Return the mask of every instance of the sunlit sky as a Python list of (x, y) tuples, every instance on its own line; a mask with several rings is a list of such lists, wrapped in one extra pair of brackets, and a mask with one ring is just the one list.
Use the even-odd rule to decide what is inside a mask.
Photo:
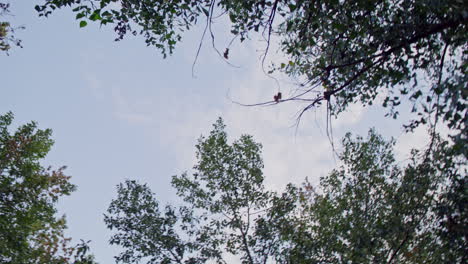
[[(314, 183), (337, 165), (325, 132), (325, 109), (310, 111), (305, 115), (297, 132), (294, 124), (299, 105), (293, 103), (267, 107), (243, 107), (231, 102), (255, 103), (271, 99), (278, 89), (274, 81), (263, 73), (259, 59), (264, 43), (255, 38), (230, 50), (230, 61), (239, 68), (228, 66), (206, 42), (195, 66), (195, 78), (191, 70), (203, 28), (196, 28), (187, 34), (177, 48), (174, 55), (164, 60), (155, 48), (147, 47), (141, 37), (130, 37), (114, 43), (115, 33), (110, 29), (91, 24), (81, 30), (70, 10), (60, 10), (47, 19), (38, 17), (34, 9), (34, 1), (12, 1), (12, 16), (3, 17), (16, 26), (24, 25), (25, 29), (16, 32), (17, 37), (23, 40), (24, 48), (13, 48), (8, 55), (0, 53), (0, 114), (12, 111), (15, 115), (15, 126), (34, 120), (43, 128), (52, 128), (55, 145), (43, 165), (68, 166), (66, 172), (78, 187), (77, 191), (59, 203), (60, 213), (66, 214), (69, 228), (66, 234), (76, 239), (91, 240), (91, 249), (100, 263), (111, 263), (118, 249), (107, 245), (110, 234), (103, 222), (103, 216), (111, 200), (116, 194), (115, 185), (126, 179), (136, 179), (149, 185), (163, 204), (176, 200), (175, 193), (170, 185), (171, 176), (191, 169), (195, 161), (195, 143), (201, 134), (207, 134), (218, 115), (224, 118), (231, 140), (242, 134), (250, 134), (263, 145), (266, 184), (270, 189), (281, 190), (288, 182), (301, 183), (307, 177)], [(339, 140), (347, 130), (364, 136), (372, 125), (386, 137), (395, 136), (398, 140), (398, 150), (402, 160), (410, 147), (423, 144), (422, 131), (412, 135), (404, 134), (400, 122), (385, 117), (379, 107), (363, 108), (357, 105), (332, 122), (335, 144), (339, 146)], [(222, 51), (230, 40), (223, 33), (224, 25), (218, 25), (217, 42)], [(279, 76), (281, 92), (286, 95), (295, 88), (285, 76)], [(283, 58), (273, 50), (269, 58), (277, 61)]]

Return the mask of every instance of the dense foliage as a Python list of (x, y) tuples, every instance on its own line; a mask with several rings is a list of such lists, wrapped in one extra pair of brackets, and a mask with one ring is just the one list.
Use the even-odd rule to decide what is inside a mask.
[[(452, 130), (458, 149), (466, 154), (467, 118), (467, 48), (468, 2), (461, 0), (408, 0), (394, 1), (354, 0), (350, 1), (330, 0), (322, 1), (300, 0), (149, 0), (102, 0), (92, 1), (70, 0), (47, 0), (43, 5), (35, 6), (41, 15), (48, 15), (55, 9), (71, 5), (82, 28), (90, 21), (96, 21), (103, 25), (112, 24), (120, 40), (128, 33), (143, 35), (147, 44), (157, 47), (165, 55), (172, 52), (184, 33), (201, 20), (210, 32), (218, 19), (229, 18), (232, 36), (243, 41), (259, 32), (266, 41), (266, 54), (273, 35), (277, 41), (287, 60), (275, 62), (272, 71), (278, 70), (298, 79), (302, 88), (296, 89), (287, 97), (276, 96), (269, 104), (292, 100), (307, 104), (302, 106), (304, 111), (328, 101), (332, 114), (338, 114), (353, 103), (360, 102), (365, 105), (373, 104), (379, 94), (384, 98), (383, 105), (395, 119), (399, 113), (399, 106), (402, 101), (410, 100), (413, 107), (414, 119), (405, 126), (410, 130), (422, 124), (444, 121)], [(229, 46), (225, 48), (224, 57), (229, 58)]]
[(120, 263), (206, 263), (211, 260), (217, 263), (229, 263), (239, 259), (243, 263), (465, 263), (468, 259), (466, 252), (468, 235), (466, 170), (460, 160), (444, 153), (451, 150), (446, 142), (440, 141), (436, 144), (437, 151), (428, 158), (427, 153), (413, 152), (410, 160), (403, 166), (398, 165), (393, 154), (393, 141), (387, 142), (371, 130), (367, 139), (352, 137), (349, 133), (343, 140), (344, 149), (340, 156), (342, 165), (322, 179), (317, 189), (307, 182), (301, 188), (290, 184), (282, 194), (265, 190), (262, 171), (261, 146), (246, 134), (229, 145), (223, 123), (219, 119), (209, 136), (200, 138), (197, 148), (197, 163), (192, 174), (185, 173), (174, 177), (172, 183), (178, 194), (184, 201), (183, 205), (169, 205), (161, 208), (156, 198), (147, 185), (130, 180), (117, 186), (118, 196), (112, 202), (105, 217), (106, 225), (115, 232), (110, 242), (125, 249), (116, 259)]
[[(353, 139), (349, 133), (343, 140), (344, 151), (339, 155), (343, 165), (333, 171), (321, 180), (320, 187), (316, 190), (309, 185), (305, 185), (304, 200), (300, 206), (302, 213), (297, 226), (288, 236), (297, 246), (292, 249), (292, 263), (465, 263), (468, 259), (466, 249), (468, 245), (467, 194), (466, 170), (460, 157), (455, 159), (444, 152), (451, 151), (446, 142), (440, 141), (435, 148), (439, 151), (428, 157), (426, 153), (413, 151), (410, 158), (404, 166), (399, 166), (394, 157), (392, 141), (387, 142), (371, 130), (367, 139), (359, 137)], [(446, 198), (451, 196), (450, 201)]]
[(75, 247), (69, 245), (70, 239), (63, 236), (66, 225), (65, 218), (57, 216), (56, 204), (59, 198), (70, 193), (75, 190), (75, 186), (69, 182), (70, 176), (66, 176), (63, 171), (64, 167), (54, 170), (49, 167), (44, 167), (39, 163), (49, 151), (54, 141), (50, 140), (51, 130), (37, 129), (36, 123), (32, 122), (19, 127), (14, 133), (10, 133), (9, 128), (13, 119), (13, 114), (0, 115), (0, 263), (22, 264), (37, 263), (63, 264), (68, 263), (82, 264), (92, 264), (92, 257), (86, 254), (87, 244), (81, 244)]

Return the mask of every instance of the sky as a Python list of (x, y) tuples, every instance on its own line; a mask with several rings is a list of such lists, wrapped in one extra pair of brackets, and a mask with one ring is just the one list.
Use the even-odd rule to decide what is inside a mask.
[[(70, 10), (60, 10), (48, 18), (38, 18), (32, 1), (12, 1), (12, 15), (6, 18), (15, 26), (25, 25), (25, 29), (17, 31), (16, 36), (22, 40), (24, 48), (13, 48), (8, 55), (0, 53), (0, 114), (12, 111), (15, 116), (15, 126), (34, 120), (38, 122), (40, 128), (52, 128), (55, 145), (43, 164), (55, 167), (67, 166), (66, 173), (78, 187), (77, 191), (59, 203), (59, 213), (66, 214), (69, 228), (66, 234), (76, 239), (91, 240), (91, 248), (99, 263), (113, 263), (113, 257), (119, 250), (108, 245), (110, 234), (103, 222), (103, 216), (110, 202), (116, 195), (115, 186), (126, 179), (136, 179), (149, 185), (162, 204), (174, 202), (177, 197), (170, 185), (171, 176), (190, 170), (195, 164), (195, 145), (200, 135), (209, 133), (215, 120), (220, 116), (224, 119), (230, 139), (236, 139), (242, 134), (250, 134), (263, 145), (265, 184), (270, 189), (280, 191), (290, 182), (300, 184), (307, 177), (314, 184), (337, 164), (325, 132), (325, 109), (310, 111), (304, 117), (298, 130), (294, 125), (297, 112), (301, 107), (296, 104), (281, 104), (271, 107), (243, 107), (231, 102), (254, 103), (270, 100), (277, 91), (276, 82), (263, 73), (259, 59), (264, 43), (255, 39), (230, 50), (230, 61), (239, 67), (227, 65), (206, 42), (195, 65), (195, 78), (192, 74), (192, 67), (203, 28), (196, 28), (188, 33), (177, 47), (174, 55), (164, 59), (155, 48), (147, 47), (141, 37), (129, 37), (119, 42), (114, 42), (115, 34), (111, 29), (92, 24), (80, 29)], [(381, 108), (356, 105), (332, 121), (335, 145), (346, 132), (365, 135), (371, 126), (387, 137), (397, 138), (397, 151), (403, 160), (411, 147), (423, 146), (424, 129), (412, 134), (403, 133), (400, 120), (385, 118)], [(295, 88), (285, 76), (280, 77), (280, 89), (285, 95)], [(217, 38), (221, 51), (228, 41), (221, 24)], [(275, 61), (285, 59), (273, 51), (268, 59)]]

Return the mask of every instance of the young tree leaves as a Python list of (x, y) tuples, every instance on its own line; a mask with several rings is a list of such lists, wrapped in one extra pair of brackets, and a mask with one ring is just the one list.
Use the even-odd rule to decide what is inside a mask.
[(14, 132), (10, 133), (10, 126), (13, 120), (13, 113), (8, 113), (0, 116), (0, 263), (25, 264), (48, 263), (65, 264), (69, 263), (82, 264), (94, 264), (92, 255), (76, 252), (86, 244), (75, 247), (69, 245), (70, 239), (65, 237), (66, 222), (64, 217), (58, 217), (56, 207), (59, 198), (69, 194), (77, 188), (69, 182), (70, 177), (64, 174), (65, 166), (55, 170), (49, 167), (43, 167), (40, 162), (47, 154), (52, 146), (53, 142), (50, 138), (51, 134), (51, 129), (42, 130), (37, 128), (37, 124), (33, 122), (21, 126)]

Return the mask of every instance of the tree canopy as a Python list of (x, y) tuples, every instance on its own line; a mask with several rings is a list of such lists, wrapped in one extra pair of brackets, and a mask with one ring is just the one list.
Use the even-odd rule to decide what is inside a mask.
[[(355, 0), (349, 1), (271, 0), (45, 0), (35, 7), (40, 16), (48, 16), (57, 9), (71, 7), (81, 28), (92, 22), (113, 26), (119, 41), (129, 34), (142, 35), (148, 45), (155, 46), (165, 56), (173, 53), (184, 32), (201, 22), (205, 27), (204, 35), (215, 38), (213, 27), (220, 18), (228, 21), (233, 39), (241, 42), (257, 37), (265, 39), (265, 57), (275, 40), (285, 56), (269, 68), (269, 74), (280, 72), (297, 79), (299, 88), (284, 96), (278, 93), (269, 101), (257, 104), (269, 105), (294, 101), (301, 105), (300, 117), (306, 111), (325, 103), (333, 116), (337, 115), (355, 103), (372, 105), (380, 94), (390, 117), (397, 118), (403, 101), (410, 100), (414, 119), (405, 126), (409, 131), (423, 124), (431, 125), (431, 140), (427, 151), (413, 151), (408, 161), (396, 163), (393, 152), (393, 142), (385, 140), (372, 129), (366, 139), (348, 134), (343, 141), (343, 151), (339, 156), (341, 165), (323, 178), (316, 189), (307, 181), (301, 186), (289, 185), (280, 193), (267, 190), (264, 186), (263, 164), (260, 145), (247, 135), (229, 144), (223, 122), (218, 120), (209, 136), (200, 138), (197, 147), (197, 162), (192, 172), (173, 177), (172, 185), (183, 202), (162, 207), (147, 185), (129, 180), (117, 186), (117, 198), (111, 201), (104, 223), (115, 233), (109, 242), (124, 248), (116, 260), (122, 263), (203, 263), (211, 261), (224, 264), (232, 254), (245, 263), (467, 263), (466, 251), (468, 238), (466, 159), (467, 155), (467, 81), (468, 51), (467, 46), (468, 2), (463, 0)], [(85, 243), (72, 248), (64, 236), (65, 219), (56, 215), (55, 203), (61, 197), (75, 190), (62, 169), (44, 168), (40, 163), (51, 147), (50, 130), (39, 130), (34, 122), (23, 126), (12, 135), (8, 129), (14, 117), (9, 114), (0, 117), (0, 261), (14, 263), (94, 263)], [(20, 44), (11, 35), (12, 28), (8, 22), (0, 22), (0, 50), (9, 50), (11, 42)], [(453, 141), (449, 142), (438, 136), (436, 126), (441, 121), (449, 127)], [(227, 60), (234, 55), (229, 43), (219, 54)], [(0, 17), (8, 12), (9, 5), (0, 3)]]
[(111, 203), (105, 218), (106, 225), (114, 232), (110, 242), (124, 248), (116, 258), (118, 263), (230, 263), (234, 258), (244, 263), (462, 263), (468, 261), (467, 249), (466, 170), (461, 159), (443, 153), (449, 150), (447, 142), (439, 141), (436, 145), (438, 152), (431, 154), (440, 162), (434, 163), (426, 158), (427, 152), (414, 151), (408, 163), (400, 166), (395, 160), (393, 152), (394, 141), (386, 141), (372, 129), (366, 139), (348, 134), (343, 140), (343, 152), (339, 155), (342, 165), (321, 179), (320, 185), (315, 189), (307, 180), (302, 186), (288, 185), (282, 194), (265, 189), (260, 144), (256, 143), (251, 136), (245, 135), (229, 144), (222, 120), (218, 120), (208, 137), (201, 137), (196, 147), (197, 161), (192, 172), (173, 177), (172, 185), (183, 202), (162, 206), (148, 186), (129, 179), (117, 186), (117, 197)]
[(43, 167), (40, 162), (48, 153), (53, 143), (50, 129), (42, 130), (37, 128), (35, 121), (19, 127), (14, 133), (10, 133), (9, 128), (13, 120), (12, 112), (0, 116), (0, 262), (15, 264), (40, 264), (44, 263), (59, 264), (73, 263), (78, 264), (93, 264), (92, 256), (87, 253), (88, 244), (84, 243), (74, 246), (70, 246), (70, 238), (65, 237), (66, 222), (64, 217), (57, 216), (56, 204), (61, 196), (68, 195), (75, 190), (76, 186), (70, 183), (70, 177), (64, 174), (65, 166), (54, 170), (50, 167)]
[[(394, 141), (386, 141), (371, 129), (367, 138), (353, 137), (349, 133), (343, 140), (344, 151), (339, 155), (342, 165), (321, 179), (319, 188), (310, 187), (305, 191), (306, 202), (302, 204), (303, 212), (300, 224), (302, 228), (291, 236), (299, 247), (293, 248), (294, 263), (465, 263), (468, 259), (466, 252), (468, 233), (461, 230), (467, 227), (468, 221), (464, 218), (467, 213), (466, 201), (467, 197), (466, 191), (460, 191), (460, 187), (466, 188), (466, 170), (463, 157), (454, 158), (444, 152), (451, 151), (446, 141), (438, 141), (435, 147), (437, 151), (431, 158), (427, 158), (427, 153), (414, 150), (406, 165), (398, 165), (393, 154)], [(451, 201), (446, 199), (455, 192), (458, 193), (451, 197)], [(431, 162), (438, 159), (438, 163)]]
[[(49, 16), (56, 8), (71, 7), (82, 28), (90, 21), (113, 26), (119, 40), (129, 33), (143, 35), (147, 44), (157, 47), (165, 56), (172, 53), (185, 32), (202, 20), (214, 41), (213, 27), (216, 21), (224, 18), (229, 20), (233, 38), (242, 41), (259, 35), (266, 40), (266, 55), (271, 40), (276, 39), (285, 56), (285, 61), (277, 61), (270, 70), (283, 72), (292, 77), (298, 78), (300, 87), (287, 96), (275, 96), (274, 100), (259, 104), (275, 104), (279, 102), (296, 101), (301, 104), (302, 110), (306, 111), (326, 101), (333, 115), (340, 113), (351, 104), (359, 102), (365, 105), (372, 105), (379, 94), (384, 97), (383, 106), (388, 109), (388, 115), (397, 118), (401, 101), (410, 100), (415, 114), (406, 128), (410, 130), (422, 124), (444, 121), (452, 130), (460, 151), (466, 151), (467, 121), (467, 45), (468, 3), (462, 0), (414, 0), (392, 1), (355, 0), (351, 1), (330, 0), (324, 1), (296, 0), (178, 0), (172, 1), (114, 0), (83, 1), (79, 0), (49, 0), (35, 7), (41, 16)], [(223, 56), (228, 60), (230, 47), (226, 46)]]

